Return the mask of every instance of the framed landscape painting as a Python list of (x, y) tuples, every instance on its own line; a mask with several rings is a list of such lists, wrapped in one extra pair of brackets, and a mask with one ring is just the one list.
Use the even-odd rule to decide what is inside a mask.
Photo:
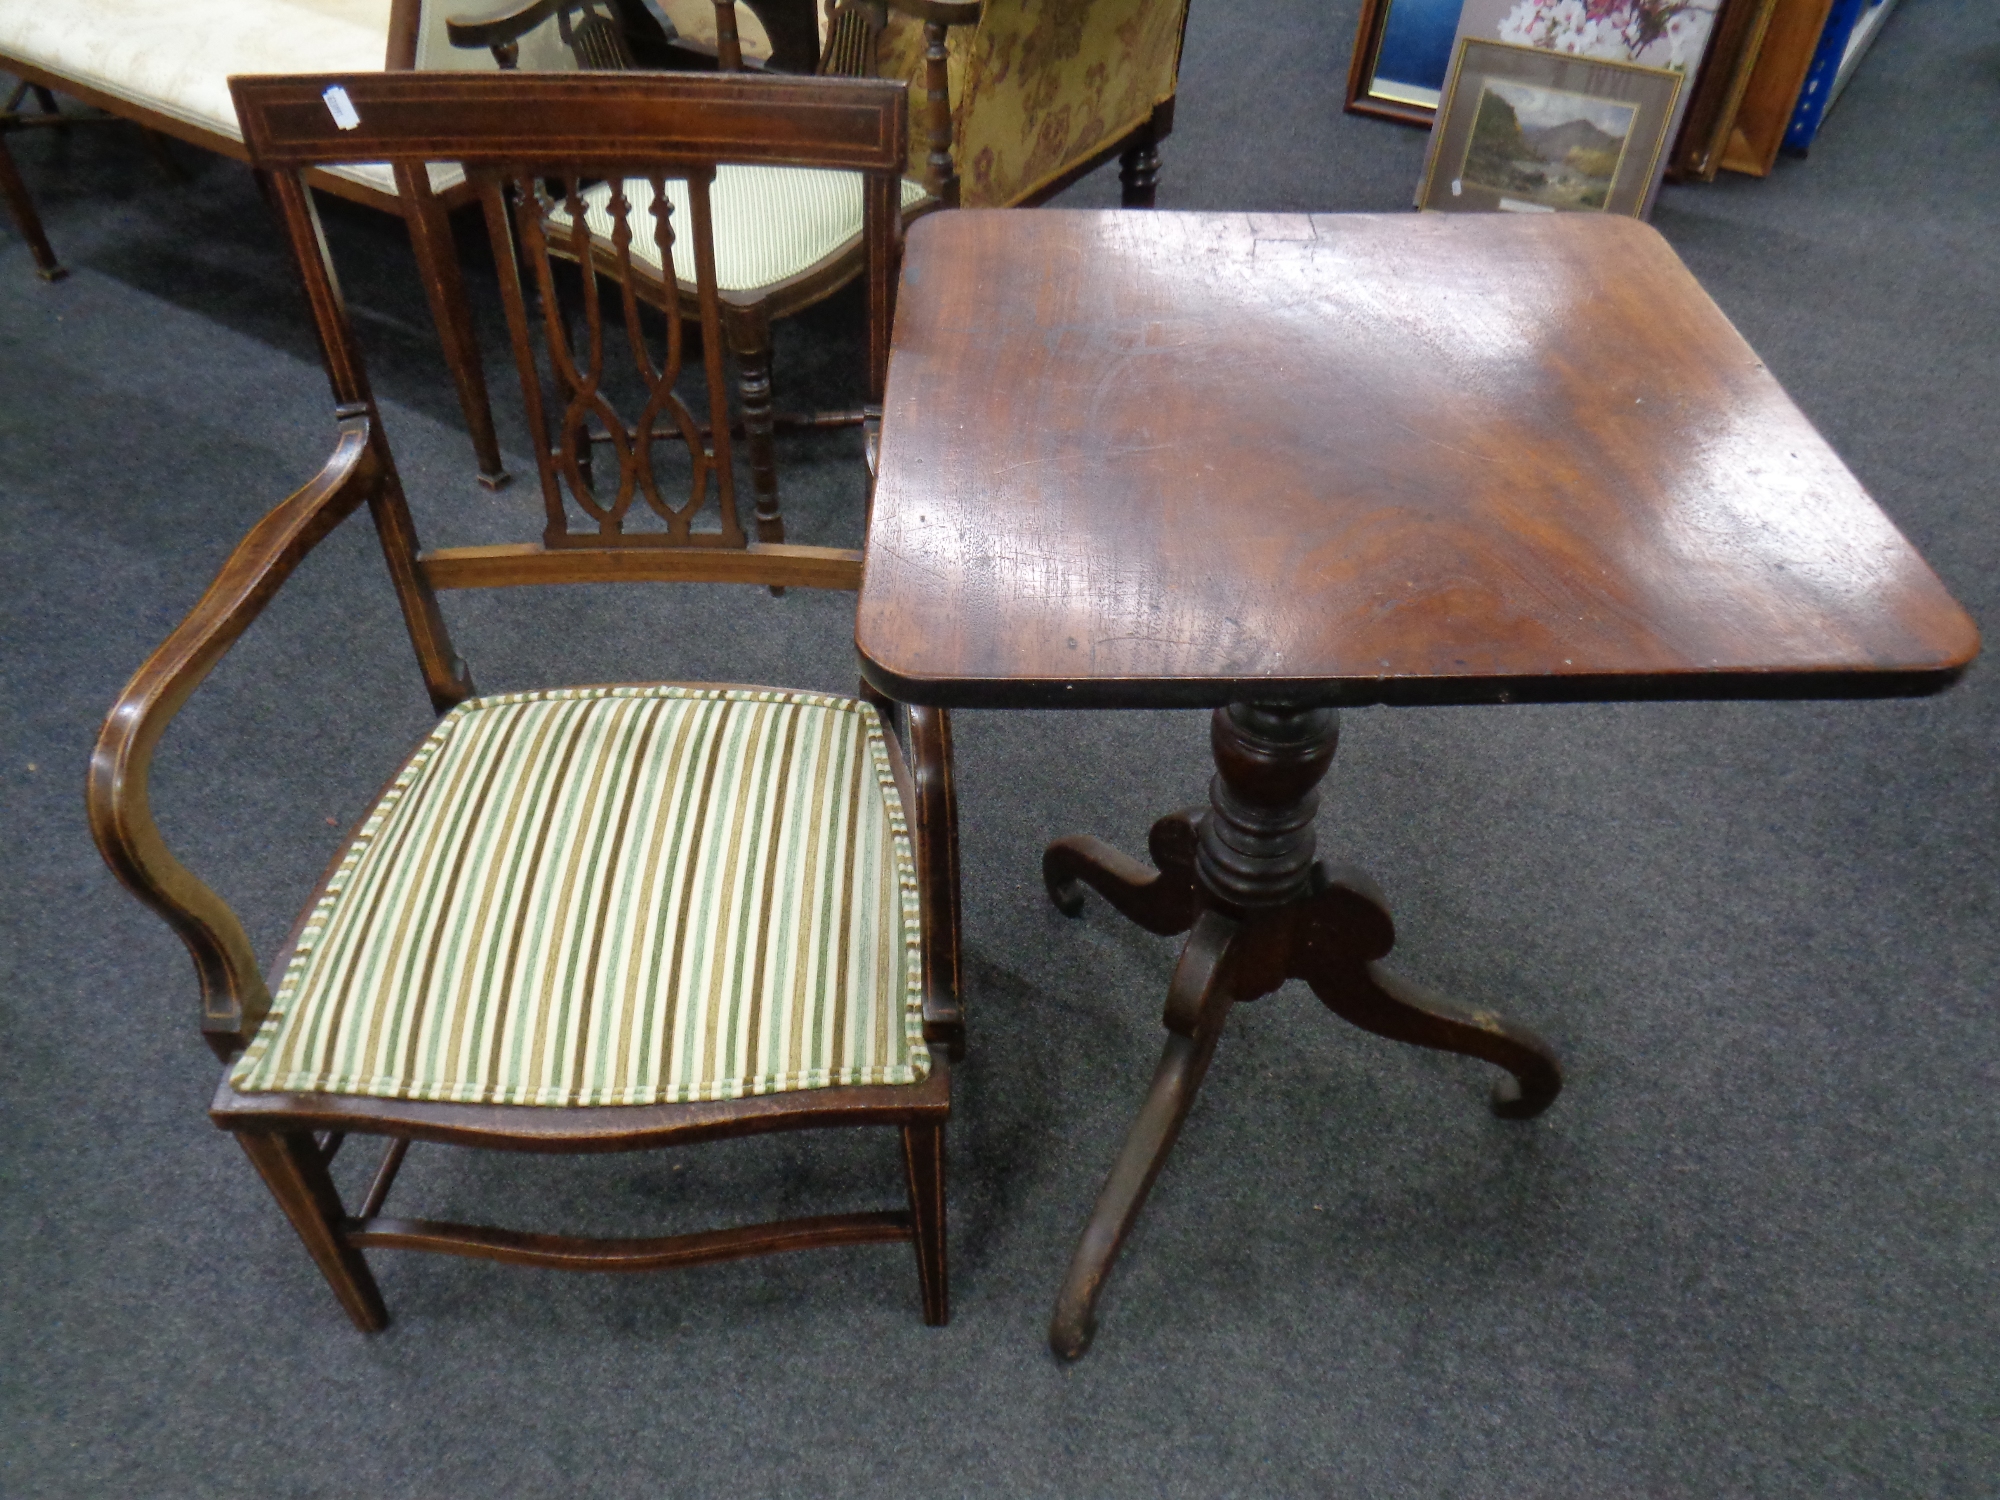
[(1683, 73), (1470, 38), (1462, 40), (1447, 87), (1417, 205), (1426, 210), (1469, 212), (1604, 212), (1642, 216), (1658, 178)]

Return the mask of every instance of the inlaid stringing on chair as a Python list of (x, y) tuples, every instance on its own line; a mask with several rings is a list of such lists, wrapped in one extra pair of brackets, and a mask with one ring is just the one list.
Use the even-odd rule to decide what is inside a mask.
[[(324, 470), (252, 529), (191, 614), (137, 674), (107, 720), (92, 761), (88, 798), (94, 836), (115, 873), (187, 942), (201, 982), (205, 1038), (229, 1065), (210, 1114), (242, 1144), (358, 1327), (380, 1329), (387, 1316), (362, 1250), (408, 1247), (557, 1268), (639, 1270), (818, 1245), (913, 1241), (926, 1321), (947, 1318), (943, 1133), (962, 1025), (957, 998), (957, 874), (948, 722), (940, 711), (779, 690), (661, 684), (479, 697), (446, 632), (433, 590), (545, 582), (671, 580), (856, 588), (859, 553), (751, 538), (736, 513), (708, 195), (718, 160), (813, 166), (863, 174), (871, 329), (867, 389), (880, 400), (899, 243), (898, 180), (906, 149), (902, 84), (654, 75), (375, 74), (232, 80), (246, 139), (282, 210), (327, 359), (340, 435)], [(366, 502), (433, 702), (444, 717), (351, 834), (265, 984), (236, 916), (166, 850), (146, 805), (150, 756), (169, 720), (315, 543)], [(546, 516), (540, 543), (420, 551), (302, 172), (347, 160), (391, 161), (400, 180), (438, 160), (462, 163), (483, 201), (536, 445)], [(908, 1211), (851, 1213), (650, 1239), (595, 1240), (384, 1216), (384, 1202), (412, 1140), (545, 1152), (614, 1152), (775, 1129), (884, 1125), (901, 1131)], [(614, 191), (609, 296), (586, 277), (584, 339), (572, 346), (551, 290), (544, 182), (573, 203), (579, 179), (648, 185), (648, 213)], [(706, 431), (673, 390), (684, 350), (677, 316), (649, 342), (630, 260), (634, 237), (693, 243), (708, 411)], [(387, 1137), (383, 1164), (357, 1213), (343, 1206), (327, 1167), (346, 1134)], [(537, 289), (561, 404), (545, 405), (512, 233)], [(602, 381), (621, 328), (643, 393), (637, 415), (621, 418)], [(618, 474), (597, 476), (577, 435), (587, 411), (607, 430)], [(686, 492), (670, 482), (668, 456), (686, 450)], [(668, 212), (667, 184), (684, 183), (688, 213)]]

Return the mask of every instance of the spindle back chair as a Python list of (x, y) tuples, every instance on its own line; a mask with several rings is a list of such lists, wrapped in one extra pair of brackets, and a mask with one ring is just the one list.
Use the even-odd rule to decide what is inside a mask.
[[(748, 449), (761, 536), (781, 537), (776, 434), (782, 429), (864, 426), (871, 452), (880, 392), (855, 405), (831, 410), (780, 409), (774, 398), (772, 324), (821, 301), (851, 283), (870, 261), (861, 202), (840, 173), (783, 171), (768, 161), (741, 161), (726, 166), (712, 184), (723, 330), (737, 365), (741, 424)], [(636, 66), (632, 39), (611, 0), (522, 0), (487, 15), (452, 15), (445, 29), (455, 47), (488, 50), (504, 70), (513, 67), (519, 38), (555, 20), (580, 70), (619, 70)], [(906, 174), (897, 189), (906, 219), (958, 201), (944, 45), (947, 26), (976, 21), (981, 0), (885, 0), (923, 13), (935, 56), (927, 77), (924, 119), (932, 146), (923, 175)], [(618, 259), (610, 240), (610, 184), (596, 183), (576, 203), (551, 205), (550, 238), (558, 254), (608, 267)], [(823, 76), (872, 77), (875, 41), (887, 11), (872, 3), (835, 12), (818, 69)], [(693, 265), (685, 255), (663, 259), (642, 241), (633, 247), (636, 284), (645, 300), (693, 319), (701, 314)], [(816, 34), (809, 2), (785, 7), (767, 3), (762, 12), (774, 25), (783, 17), (795, 24), (777, 32), (786, 56), (809, 60)], [(719, 71), (741, 75), (744, 69), (733, 0), (717, 0), (712, 9), (717, 26)], [(884, 347), (887, 331), (871, 300), (868, 338)], [(593, 231), (586, 241), (571, 234), (578, 211)]]

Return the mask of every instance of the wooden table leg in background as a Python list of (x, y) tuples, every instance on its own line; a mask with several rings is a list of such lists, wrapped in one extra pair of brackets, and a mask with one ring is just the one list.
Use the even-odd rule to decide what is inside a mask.
[(1072, 1259), (1052, 1320), (1049, 1343), (1060, 1357), (1075, 1359), (1090, 1346), (1103, 1283), (1188, 1114), (1233, 1003), (1268, 995), (1289, 979), (1303, 979), (1330, 1009), (1358, 1026), (1399, 1041), (1479, 1057), (1509, 1071), (1495, 1087), (1493, 1109), (1506, 1118), (1530, 1118), (1548, 1107), (1562, 1087), (1557, 1058), (1539, 1038), (1486, 1012), (1464, 1012), (1379, 967), (1394, 943), (1393, 924), (1377, 886), (1360, 871), (1328, 867), (1314, 859), (1318, 788), (1338, 745), (1338, 715), (1331, 709), (1238, 703), (1214, 712), (1211, 738), (1216, 764), (1208, 810), (1174, 813), (1155, 824), (1149, 841), (1156, 868), (1147, 867), (1091, 837), (1062, 838), (1044, 853), (1044, 878), (1052, 900), (1068, 915), (1081, 911), (1083, 885), (1096, 890), (1124, 915), (1157, 934), (1189, 933), (1171, 984), (1163, 1019), (1168, 1036), (1152, 1085), (1104, 1186)]

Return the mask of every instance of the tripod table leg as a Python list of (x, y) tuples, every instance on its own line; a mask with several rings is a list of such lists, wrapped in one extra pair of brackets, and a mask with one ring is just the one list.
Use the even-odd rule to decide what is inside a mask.
[(1234, 920), (1212, 911), (1203, 913), (1184, 947), (1171, 985), (1164, 1020), (1170, 1032), (1146, 1098), (1127, 1135), (1073, 1256), (1056, 1304), (1049, 1335), (1051, 1348), (1062, 1358), (1075, 1359), (1087, 1351), (1095, 1331), (1095, 1308), (1108, 1273), (1164, 1164), (1204, 1078), (1231, 1004), (1231, 945), (1240, 929)]
[(1093, 888), (1124, 916), (1152, 933), (1172, 936), (1193, 927), (1197, 910), (1195, 863), (1199, 808), (1166, 815), (1155, 822), (1148, 838), (1154, 870), (1102, 841), (1086, 835), (1064, 837), (1049, 845), (1043, 857), (1044, 882), (1051, 900), (1065, 916), (1079, 916), (1083, 905), (1082, 886)]

